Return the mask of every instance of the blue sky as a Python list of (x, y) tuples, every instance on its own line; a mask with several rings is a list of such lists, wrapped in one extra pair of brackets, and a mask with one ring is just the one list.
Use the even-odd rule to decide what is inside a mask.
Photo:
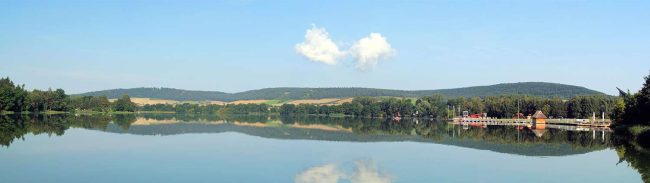
[[(0, 76), (8, 76), (31, 89), (62, 88), (71, 93), (117, 88), (146, 87), (165, 87), (232, 92), (271, 87), (368, 87), (412, 90), (449, 88), (510, 82), (539, 81), (577, 85), (616, 95), (616, 87), (638, 90), (650, 68), (650, 1), (372, 1), (227, 1), (215, 2), (193, 1), (16, 1), (0, 1)], [(326, 30), (329, 39), (344, 52), (350, 50), (348, 56), (342, 57), (334, 64), (311, 61), (296, 50), (296, 45), (305, 41), (306, 31), (314, 27)], [(354, 45), (372, 33), (381, 34), (393, 51), (390, 55), (377, 60), (377, 64), (367, 69), (359, 69), (357, 58), (351, 55)]]

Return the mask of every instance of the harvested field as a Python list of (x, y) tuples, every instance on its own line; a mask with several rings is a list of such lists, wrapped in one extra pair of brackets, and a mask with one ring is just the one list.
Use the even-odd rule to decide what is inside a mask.
[(342, 99), (338, 101), (337, 101), (332, 105), (340, 105), (347, 102), (352, 102), (353, 98), (345, 98), (343, 99)]
[[(180, 102), (173, 100), (158, 99), (144, 98), (137, 98), (133, 97), (132, 96), (131, 101), (137, 105), (142, 106), (147, 104), (151, 105), (158, 104), (177, 104)], [(114, 102), (118, 99), (109, 99), (110, 102)]]

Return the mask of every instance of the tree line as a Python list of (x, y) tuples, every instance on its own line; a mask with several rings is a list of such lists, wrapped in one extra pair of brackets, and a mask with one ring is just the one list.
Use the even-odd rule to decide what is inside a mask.
[(138, 107), (131, 101), (128, 95), (125, 95), (114, 102), (110, 102), (106, 96), (78, 96), (72, 97), (66, 94), (63, 89), (58, 89), (54, 90), (50, 89), (46, 90), (37, 90), (27, 91), (24, 86), (15, 84), (8, 78), (2, 78), (0, 81), (0, 111), (23, 112), (35, 112), (58, 111), (62, 112), (79, 110), (104, 112), (117, 111), (127, 111), (134, 112)]
[(621, 100), (615, 97), (603, 95), (591, 95), (589, 96), (576, 96), (568, 99), (556, 98), (546, 98), (526, 96), (499, 96), (479, 98), (464, 98), (450, 99), (448, 103), (458, 109), (465, 110), (474, 113), (487, 113), (489, 117), (509, 118), (515, 116), (519, 112), (525, 115), (532, 114), (540, 110), (549, 117), (558, 118), (591, 118), (594, 114), (600, 117), (604, 112), (606, 117), (613, 118), (618, 115), (617, 110), (621, 110), (615, 106)]
[(462, 97), (450, 99), (435, 94), (428, 97), (424, 97), (414, 100), (407, 98), (392, 98), (358, 97), (351, 102), (340, 105), (322, 105), (298, 104), (300, 105), (286, 104), (279, 107), (279, 113), (283, 115), (303, 115), (307, 114), (320, 115), (328, 115), (337, 114), (362, 117), (419, 117), (444, 118), (458, 116), (464, 111), (471, 113), (487, 113), (488, 117), (509, 118), (514, 116), (519, 112), (525, 114), (532, 114), (538, 110), (542, 111), (549, 116), (556, 118), (590, 118), (595, 114), (600, 117), (604, 113), (609, 118), (620, 114), (619, 98), (604, 95), (578, 96), (569, 99), (536, 97), (530, 96), (498, 96), (466, 98)]

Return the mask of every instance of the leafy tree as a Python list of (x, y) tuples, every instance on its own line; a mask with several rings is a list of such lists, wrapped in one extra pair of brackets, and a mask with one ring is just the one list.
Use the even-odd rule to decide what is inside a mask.
[(43, 92), (39, 90), (35, 90), (31, 92), (30, 92), (28, 96), (27, 109), (29, 111), (44, 111), (46, 107), (47, 99), (46, 98)]
[(48, 110), (61, 111), (68, 111), (70, 108), (69, 104), (70, 102), (69, 96), (65, 94), (65, 90), (59, 89), (52, 91), (51, 89), (46, 91), (36, 90), (28, 93), (27, 101), (24, 109), (31, 111), (44, 111)]
[(91, 96), (75, 96), (77, 97), (72, 97), (70, 100), (70, 107), (71, 109), (82, 110), (86, 110), (102, 112), (107, 112), (111, 110), (112, 105), (110, 101), (104, 96), (97, 96), (99, 97)]
[(645, 83), (644, 83), (642, 88), (636, 96), (636, 102), (638, 114), (639, 114), (638, 118), (643, 121), (643, 123), (647, 125), (650, 124), (650, 75), (649, 75), (644, 78), (645, 79)]
[(280, 108), (280, 114), (283, 115), (288, 115), (286, 116), (292, 115), (294, 114), (295, 106), (294, 104), (283, 104)]
[(131, 101), (129, 96), (125, 94), (120, 99), (116, 100), (113, 106), (114, 111), (122, 111), (133, 112), (135, 111), (137, 107), (136, 104)]
[(68, 106), (69, 100), (68, 102), (68, 97), (63, 89), (56, 89), (58, 90), (48, 92), (50, 95), (50, 110), (59, 111), (66, 111), (68, 110)]
[(635, 124), (650, 125), (650, 74), (649, 76), (644, 77), (645, 81), (642, 88), (638, 93), (634, 94), (630, 92), (625, 92), (620, 89), (618, 89), (621, 97), (625, 104), (624, 107), (618, 107), (618, 109), (623, 108), (624, 112), (622, 119), (619, 123), (626, 124)]
[(2, 78), (0, 81), (0, 111), (11, 111), (18, 112), (22, 111), (25, 105), (25, 101), (27, 97), (27, 93), (24, 89), (24, 86), (15, 85), (9, 78)]

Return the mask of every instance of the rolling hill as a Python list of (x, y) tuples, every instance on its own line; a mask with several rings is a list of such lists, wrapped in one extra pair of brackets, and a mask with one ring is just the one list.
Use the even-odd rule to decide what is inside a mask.
[(206, 100), (221, 101), (227, 101), (265, 99), (285, 100), (308, 99), (337, 98), (342, 98), (358, 96), (384, 96), (407, 97), (415, 97), (428, 96), (434, 94), (441, 94), (448, 97), (475, 97), (505, 95), (525, 95), (545, 97), (555, 97), (568, 98), (581, 95), (605, 95), (600, 92), (577, 86), (552, 83), (536, 82), (522, 82), (518, 83), (508, 83), (485, 86), (477, 86), (451, 89), (429, 90), (398, 90), (366, 88), (292, 88), (288, 87), (278, 88), (270, 88), (233, 93), (229, 93), (214, 91), (197, 91), (167, 88), (147, 88), (115, 89), (83, 93), (75, 95), (88, 96), (106, 96), (109, 98), (117, 98), (127, 93), (130, 97), (163, 99), (183, 101), (202, 101)]

